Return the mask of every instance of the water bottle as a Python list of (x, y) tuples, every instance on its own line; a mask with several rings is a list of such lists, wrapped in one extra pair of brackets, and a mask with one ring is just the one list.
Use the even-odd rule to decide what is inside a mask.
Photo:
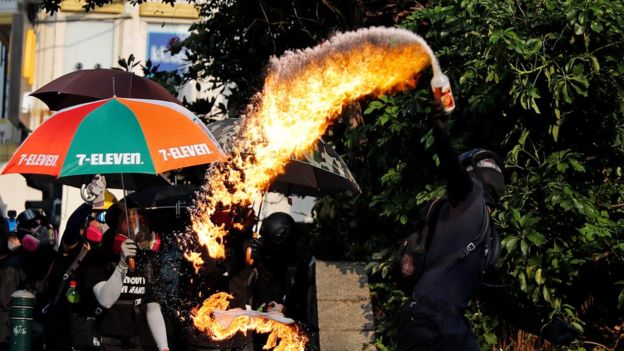
[(76, 287), (77, 283), (77, 282), (72, 280), (70, 283), (69, 288), (66, 293), (67, 299), (70, 303), (78, 303), (80, 300), (80, 296), (78, 291)]
[(450, 84), (448, 77), (444, 74), (440, 72), (440, 73), (434, 75), (431, 81), (431, 86), (433, 93), (435, 99), (441, 102), (443, 108), (446, 113), (449, 113), (454, 110), (455, 106), (454, 98), (452, 92)]

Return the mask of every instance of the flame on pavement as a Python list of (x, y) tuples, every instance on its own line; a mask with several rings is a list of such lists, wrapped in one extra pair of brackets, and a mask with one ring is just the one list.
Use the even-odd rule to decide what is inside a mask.
[(306, 344), (308, 340), (296, 324), (288, 325), (279, 323), (270, 319), (245, 316), (240, 316), (233, 319), (229, 327), (225, 328), (215, 320), (214, 310), (226, 311), (232, 296), (226, 293), (221, 292), (213, 295), (206, 299), (201, 307), (193, 312), (193, 319), (195, 327), (215, 340), (224, 340), (232, 337), (238, 332), (246, 333), (252, 331), (269, 334), (264, 349), (273, 349), (277, 351), (287, 351), (304, 350)]

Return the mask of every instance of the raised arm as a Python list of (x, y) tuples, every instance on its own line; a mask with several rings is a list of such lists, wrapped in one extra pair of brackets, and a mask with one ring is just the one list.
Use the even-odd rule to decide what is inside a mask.
[(472, 189), (473, 184), (469, 174), (459, 163), (458, 154), (451, 144), (446, 128), (446, 120), (447, 116), (438, 102), (435, 102), (432, 110), (431, 119), (433, 134), (435, 139), (433, 147), (440, 160), (440, 169), (447, 183), (447, 194), (451, 204), (456, 205), (462, 202), (468, 195)]

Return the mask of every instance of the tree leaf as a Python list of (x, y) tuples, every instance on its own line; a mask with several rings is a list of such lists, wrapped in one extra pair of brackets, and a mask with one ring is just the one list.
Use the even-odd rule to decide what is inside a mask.
[(540, 285), (544, 284), (545, 280), (542, 275), (542, 269), (540, 268), (538, 268), (535, 274), (535, 280), (538, 285)]
[(596, 21), (592, 21), (590, 27), (594, 32), (598, 33), (602, 32), (603, 28), (602, 24)]
[(545, 236), (537, 232), (529, 232), (531, 233), (527, 234), (527, 239), (528, 239), (537, 246), (540, 247), (546, 242), (546, 240)]

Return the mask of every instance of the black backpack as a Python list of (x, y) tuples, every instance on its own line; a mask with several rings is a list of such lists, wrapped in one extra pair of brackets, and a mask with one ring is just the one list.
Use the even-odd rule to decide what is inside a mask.
[(425, 207), (426, 212), (421, 212), (422, 219), (416, 230), (400, 243), (398, 248), (394, 252), (391, 258), (390, 278), (406, 295), (410, 295), (415, 285), (426, 270), (456, 261), (465, 257), (485, 240), (485, 257), (484, 268), (494, 265), (500, 254), (500, 244), (495, 228), (491, 223), (489, 214), (483, 219), (480, 231), (474, 239), (463, 249), (457, 253), (426, 265), (426, 255), (435, 229), (435, 225), (441, 209), (448, 200), (444, 198), (430, 200)]

